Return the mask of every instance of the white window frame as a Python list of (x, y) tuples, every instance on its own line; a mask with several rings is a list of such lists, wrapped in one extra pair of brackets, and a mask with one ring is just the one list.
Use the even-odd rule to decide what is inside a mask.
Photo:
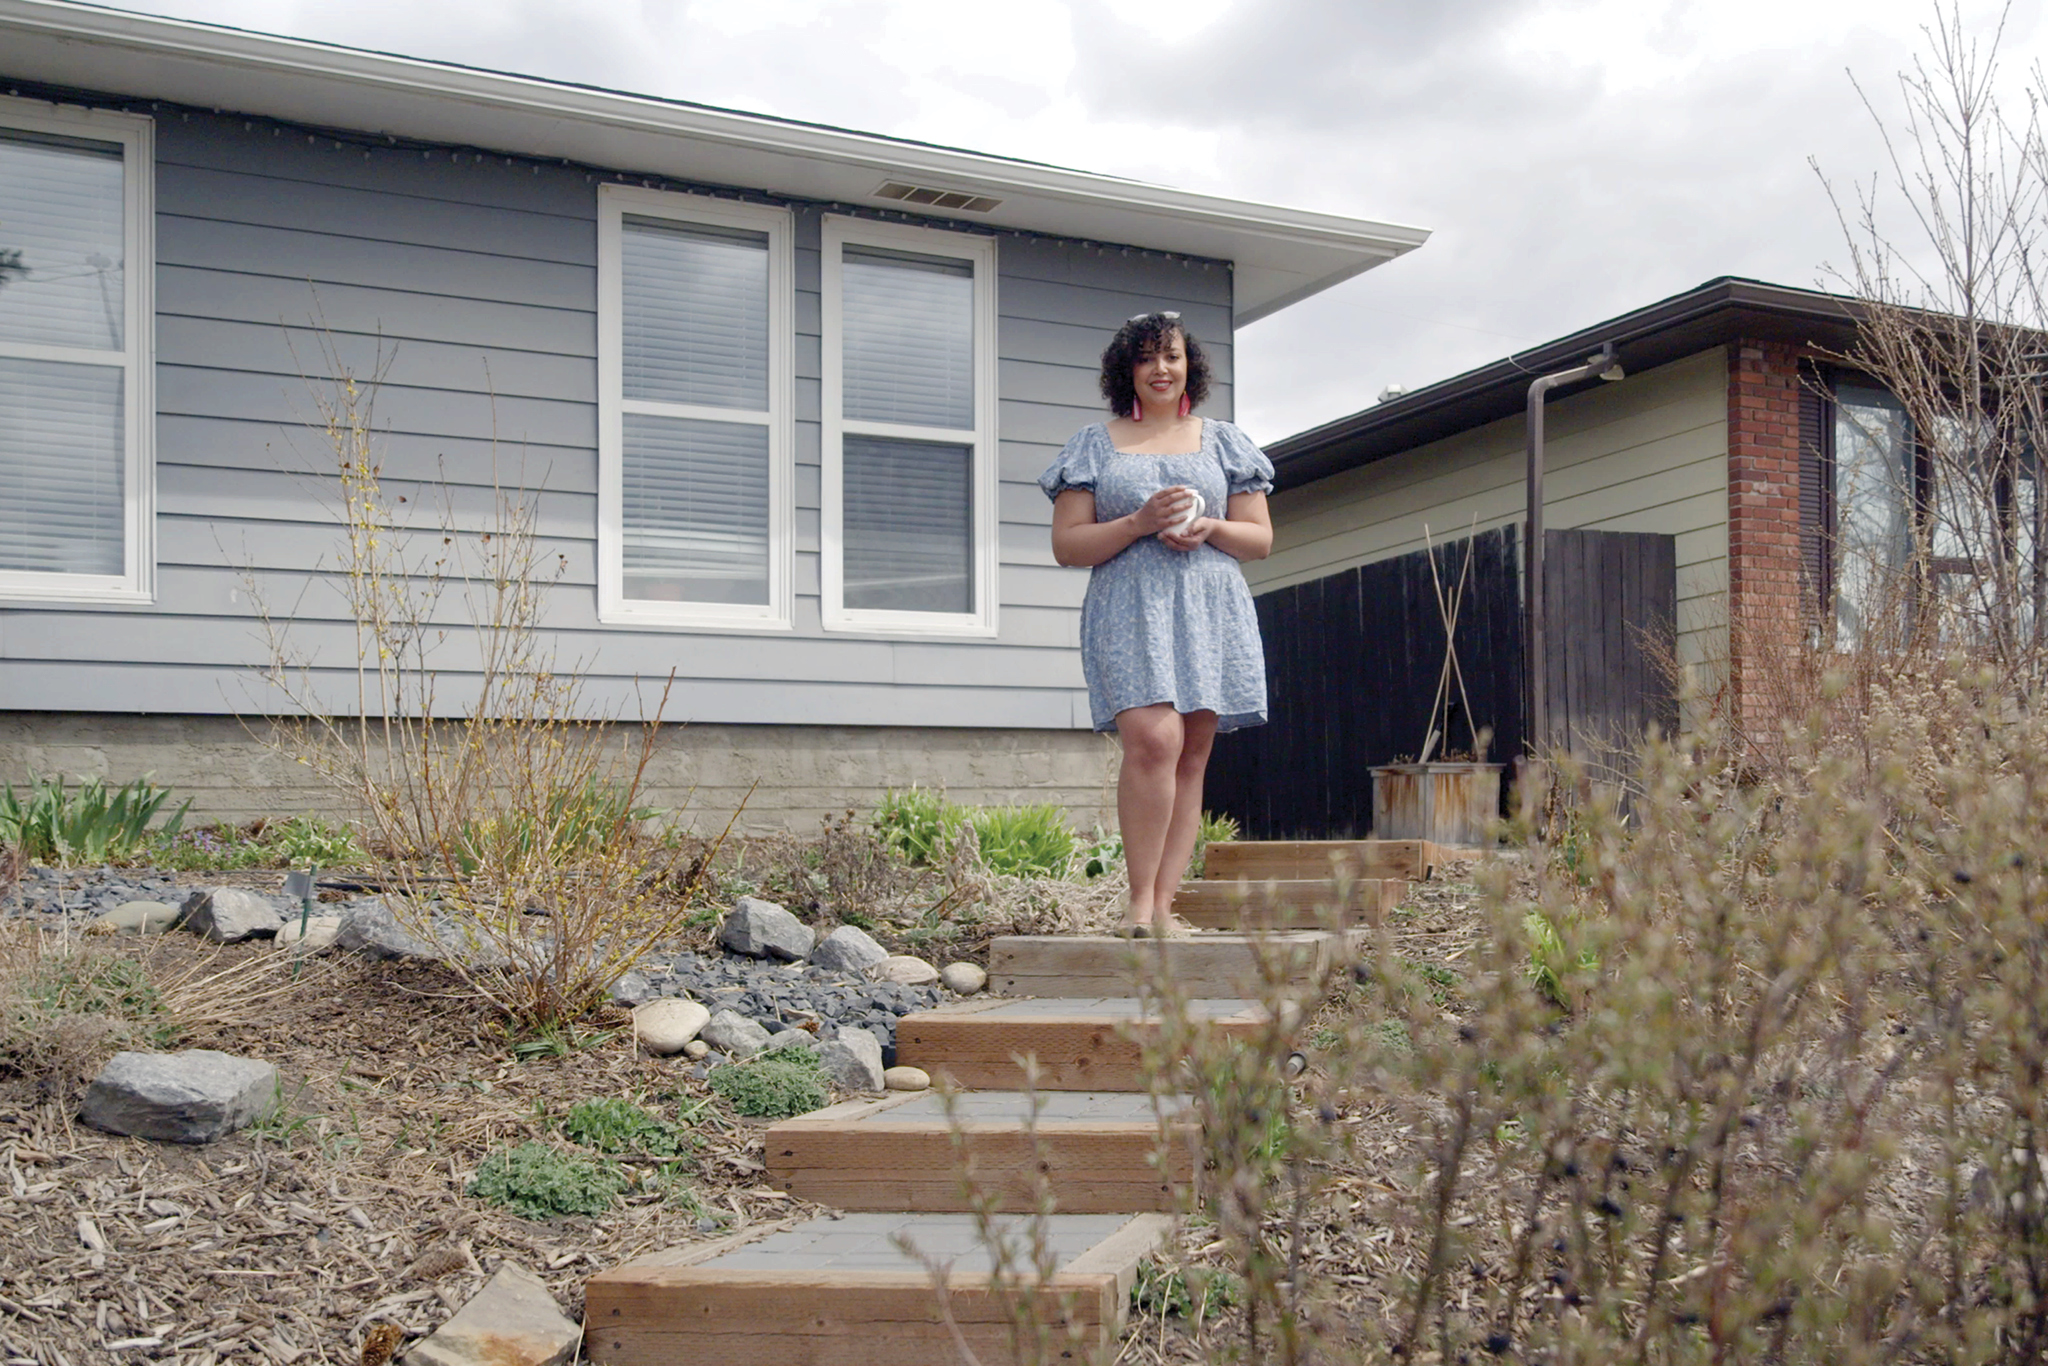
[(120, 144), (123, 158), (123, 205), (124, 347), (120, 352), (76, 347), (0, 341), (0, 357), (120, 367), (124, 371), (123, 396), (124, 568), (118, 575), (0, 570), (0, 601), (68, 603), (149, 604), (155, 600), (155, 460), (153, 122), (147, 117), (114, 111), (61, 108), (0, 95), (0, 128)]
[[(997, 634), (999, 545), (998, 496), (996, 241), (988, 236), (830, 215), (823, 218), (821, 237), (822, 405), (821, 616), (826, 631), (933, 636), (993, 636)], [(973, 429), (947, 429), (908, 424), (852, 420), (843, 417), (843, 249), (849, 243), (965, 260), (972, 264), (974, 285), (975, 402)], [(974, 608), (967, 613), (950, 613), (846, 608), (844, 604), (844, 437), (864, 435), (970, 445), (972, 450)]]
[[(599, 187), (598, 211), (599, 545), (598, 549), (599, 621), (606, 624), (771, 631), (793, 629), (794, 466), (794, 226), (789, 210), (694, 195), (607, 184)], [(625, 597), (623, 579), (623, 415), (628, 412), (730, 423), (760, 422), (769, 433), (768, 602), (762, 605), (652, 601)], [(713, 406), (624, 398), (623, 393), (622, 224), (626, 215), (766, 233), (769, 271), (769, 408), (762, 414)]]

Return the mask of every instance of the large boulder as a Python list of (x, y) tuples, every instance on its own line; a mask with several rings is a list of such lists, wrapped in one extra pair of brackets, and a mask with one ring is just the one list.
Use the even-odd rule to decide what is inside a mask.
[(862, 972), (888, 958), (889, 952), (863, 929), (849, 925), (842, 925), (821, 939), (811, 951), (810, 962), (820, 967), (843, 972)]
[(182, 927), (216, 943), (238, 943), (249, 939), (274, 937), (283, 924), (283, 915), (269, 899), (255, 892), (233, 887), (197, 888), (185, 898), (180, 910), (179, 922)]
[(361, 953), (371, 958), (391, 960), (410, 959), (443, 960), (445, 953), (443, 947), (419, 937), (400, 923), (385, 896), (357, 898), (344, 907), (334, 944), (339, 950)]
[(884, 1069), (881, 1046), (871, 1033), (860, 1029), (842, 1029), (834, 1039), (820, 1046), (818, 1053), (821, 1070), (843, 1089), (876, 1092), (884, 1090)]
[(404, 1366), (562, 1366), (573, 1358), (583, 1335), (579, 1325), (565, 1317), (544, 1283), (533, 1273), (510, 1261), (503, 1263), (489, 1282), (439, 1329), (404, 1353)]
[(699, 1031), (698, 1037), (714, 1049), (736, 1059), (743, 1059), (761, 1051), (769, 1044), (771, 1036), (765, 1028), (735, 1011), (724, 1009), (714, 1013)]
[(815, 939), (815, 933), (784, 908), (774, 903), (751, 897), (741, 897), (724, 921), (719, 936), (721, 945), (732, 952), (753, 957), (794, 961), (806, 959), (811, 952)]
[(634, 1032), (642, 1046), (657, 1056), (668, 1056), (681, 1052), (701, 1031), (711, 1018), (710, 1010), (698, 1002), (674, 998), (658, 998), (639, 1005), (633, 1012)]
[(276, 1106), (280, 1088), (277, 1069), (271, 1064), (211, 1050), (190, 1050), (171, 1054), (118, 1052), (89, 1086), (80, 1115), (85, 1123), (110, 1132), (168, 1142), (197, 1144), (214, 1141), (269, 1114)]

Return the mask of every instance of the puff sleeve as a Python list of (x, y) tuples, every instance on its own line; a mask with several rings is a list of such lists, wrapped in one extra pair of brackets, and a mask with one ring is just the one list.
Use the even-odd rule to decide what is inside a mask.
[(1096, 438), (1101, 429), (1097, 426), (1091, 426), (1078, 433), (1067, 442), (1053, 463), (1038, 479), (1039, 486), (1049, 499), (1055, 499), (1070, 488), (1093, 492), (1096, 486), (1100, 444)]
[(1273, 488), (1274, 467), (1262, 451), (1233, 423), (1219, 422), (1219, 457), (1226, 479), (1228, 491), (1231, 495), (1248, 492), (1271, 493)]

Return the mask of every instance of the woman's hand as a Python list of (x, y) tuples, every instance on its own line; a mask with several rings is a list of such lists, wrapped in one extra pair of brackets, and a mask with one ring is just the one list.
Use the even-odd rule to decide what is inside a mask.
[(1133, 531), (1139, 536), (1161, 535), (1181, 519), (1195, 498), (1193, 491), (1183, 486), (1168, 486), (1157, 491), (1129, 517)]
[(1212, 533), (1220, 524), (1218, 519), (1207, 517), (1198, 517), (1184, 531), (1171, 527), (1158, 533), (1156, 538), (1172, 549), (1188, 552), (1208, 541)]

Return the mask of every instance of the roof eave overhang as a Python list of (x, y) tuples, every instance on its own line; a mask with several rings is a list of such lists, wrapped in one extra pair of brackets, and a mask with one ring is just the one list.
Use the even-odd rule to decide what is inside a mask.
[[(1851, 342), (1859, 317), (1854, 300), (1748, 280), (1724, 278), (1282, 440), (1268, 447), (1283, 488), (1297, 487), (1523, 412), (1530, 383), (1535, 377), (1574, 366), (1612, 340), (1628, 373), (1646, 371), (1710, 347), (1740, 340), (1776, 341), (1840, 352)], [(1600, 384), (1596, 379), (1552, 392), (1560, 396)]]
[(909, 210), (874, 193), (889, 178), (998, 197), (1002, 205), (973, 223), (1172, 252), (1235, 264), (1235, 323), (1253, 322), (1423, 244), (1427, 230), (1198, 194), (1100, 175), (844, 130), (53, 0), (0, 0), (0, 77), (477, 148), (816, 200)]

